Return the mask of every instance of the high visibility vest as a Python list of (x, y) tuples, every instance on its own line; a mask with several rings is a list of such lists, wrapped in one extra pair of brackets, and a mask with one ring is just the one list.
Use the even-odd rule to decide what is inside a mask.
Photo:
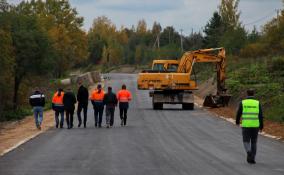
[(117, 95), (117, 98), (119, 102), (127, 102), (131, 101), (132, 97), (131, 93), (127, 90), (123, 89), (119, 91)]
[(91, 96), (91, 100), (99, 102), (102, 102), (104, 98), (104, 94), (105, 94), (103, 90), (102, 89), (100, 93), (99, 94), (98, 90), (94, 90)]
[(246, 99), (242, 101), (242, 127), (259, 127), (260, 124), (259, 119), (259, 102), (258, 100), (250, 99)]
[(52, 99), (52, 103), (54, 103), (56, 105), (62, 106), (61, 105), (63, 106), (63, 102), (64, 92), (61, 92), (61, 96), (58, 96), (58, 92), (56, 92), (53, 97)]

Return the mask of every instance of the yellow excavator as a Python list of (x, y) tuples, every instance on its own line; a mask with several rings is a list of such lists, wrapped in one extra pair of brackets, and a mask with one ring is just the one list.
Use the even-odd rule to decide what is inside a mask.
[(226, 66), (225, 61), (225, 48), (214, 48), (210, 49), (204, 49), (193, 51), (185, 52), (180, 60), (154, 60), (152, 66), (152, 70), (145, 70), (141, 72), (138, 76), (137, 85), (139, 90), (150, 90), (150, 97), (152, 97), (152, 101), (153, 109), (163, 109), (163, 104), (182, 104), (182, 108), (186, 110), (194, 110), (194, 100), (193, 91), (198, 89), (196, 81), (192, 79), (193, 67), (195, 63), (212, 63), (216, 65), (217, 77), (217, 91), (215, 95), (208, 95), (205, 99), (203, 105), (209, 107), (219, 107), (228, 105), (231, 96), (226, 93), (227, 89), (225, 87), (225, 70)]

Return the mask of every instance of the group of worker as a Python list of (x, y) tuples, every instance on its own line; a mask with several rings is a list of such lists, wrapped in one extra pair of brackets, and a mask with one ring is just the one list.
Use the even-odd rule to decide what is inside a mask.
[[(250, 164), (256, 164), (255, 159), (257, 148), (257, 144), (258, 132), (263, 130), (263, 112), (259, 101), (254, 98), (254, 90), (250, 89), (247, 92), (248, 97), (240, 102), (237, 112), (236, 119), (236, 125), (241, 125), (242, 128), (243, 144), (247, 154), (247, 162)], [(127, 90), (125, 85), (122, 85), (122, 89), (116, 94), (112, 92), (112, 88), (108, 86), (108, 92), (105, 94), (100, 83), (95, 91), (93, 91), (90, 97), (94, 109), (95, 127), (101, 127), (104, 108), (106, 105), (106, 123), (108, 128), (113, 126), (114, 120), (114, 112), (118, 102), (120, 111), (121, 126), (126, 125), (127, 119), (127, 110), (129, 106), (129, 102), (131, 99), (131, 93)], [(62, 89), (59, 89), (54, 95), (52, 101), (52, 107), (55, 112), (56, 129), (60, 123), (60, 128), (63, 128), (64, 120), (64, 110), (66, 113), (66, 120), (69, 129), (73, 127), (73, 116), (75, 108), (76, 98), (70, 88), (65, 94)], [(45, 96), (37, 89), (30, 98), (30, 104), (33, 106), (35, 121), (37, 128), (41, 129), (43, 107), (45, 103)], [(84, 117), (84, 127), (86, 127), (87, 117), (87, 111), (89, 96), (88, 90), (79, 82), (80, 87), (79, 87), (77, 95), (78, 107), (77, 113), (79, 122), (78, 127), (80, 127), (82, 122), (80, 113), (83, 109)], [(61, 116), (60, 121), (59, 120), (59, 115)]]
[[(66, 116), (67, 129), (73, 128), (73, 119), (75, 108), (76, 101), (78, 104), (77, 110), (78, 122), (78, 127), (81, 127), (82, 123), (81, 113), (83, 112), (84, 117), (83, 122), (84, 128), (86, 128), (87, 120), (87, 114), (89, 99), (93, 106), (94, 111), (95, 127), (102, 128), (102, 123), (104, 108), (106, 113), (106, 127), (111, 128), (114, 123), (114, 115), (115, 109), (118, 103), (120, 112), (121, 126), (125, 126), (127, 123), (127, 113), (132, 96), (130, 92), (126, 89), (126, 85), (122, 84), (122, 89), (116, 94), (112, 91), (112, 87), (108, 87), (107, 93), (103, 91), (101, 84), (98, 84), (96, 88), (89, 97), (89, 92), (87, 88), (83, 85), (82, 81), (79, 81), (79, 86), (77, 94), (77, 98), (69, 87), (65, 93), (60, 87), (54, 94), (52, 100), (52, 108), (55, 113), (55, 128), (63, 128), (64, 122), (64, 112)], [(34, 112), (35, 124), (38, 129), (41, 130), (41, 126), (43, 119), (43, 109), (45, 105), (45, 95), (36, 88), (34, 93), (30, 96), (29, 100)]]

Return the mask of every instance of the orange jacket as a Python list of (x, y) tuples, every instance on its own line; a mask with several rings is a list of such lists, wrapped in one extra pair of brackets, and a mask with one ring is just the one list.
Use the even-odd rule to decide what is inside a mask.
[(127, 102), (131, 101), (132, 97), (131, 92), (125, 89), (120, 90), (117, 94), (117, 98), (119, 102)]
[(102, 89), (100, 93), (98, 93), (98, 90), (97, 89), (93, 91), (91, 95), (90, 99), (94, 101), (103, 101), (104, 95), (105, 94), (103, 90)]
[(52, 99), (52, 103), (56, 104), (57, 105), (63, 105), (63, 102), (64, 92), (61, 92), (61, 96), (58, 96), (58, 92), (56, 92), (53, 97)]

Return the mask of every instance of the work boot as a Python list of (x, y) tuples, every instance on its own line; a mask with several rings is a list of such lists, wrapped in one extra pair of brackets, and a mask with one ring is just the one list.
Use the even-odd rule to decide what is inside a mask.
[(247, 162), (250, 164), (254, 163), (253, 162), (252, 156), (251, 152), (247, 152)]

